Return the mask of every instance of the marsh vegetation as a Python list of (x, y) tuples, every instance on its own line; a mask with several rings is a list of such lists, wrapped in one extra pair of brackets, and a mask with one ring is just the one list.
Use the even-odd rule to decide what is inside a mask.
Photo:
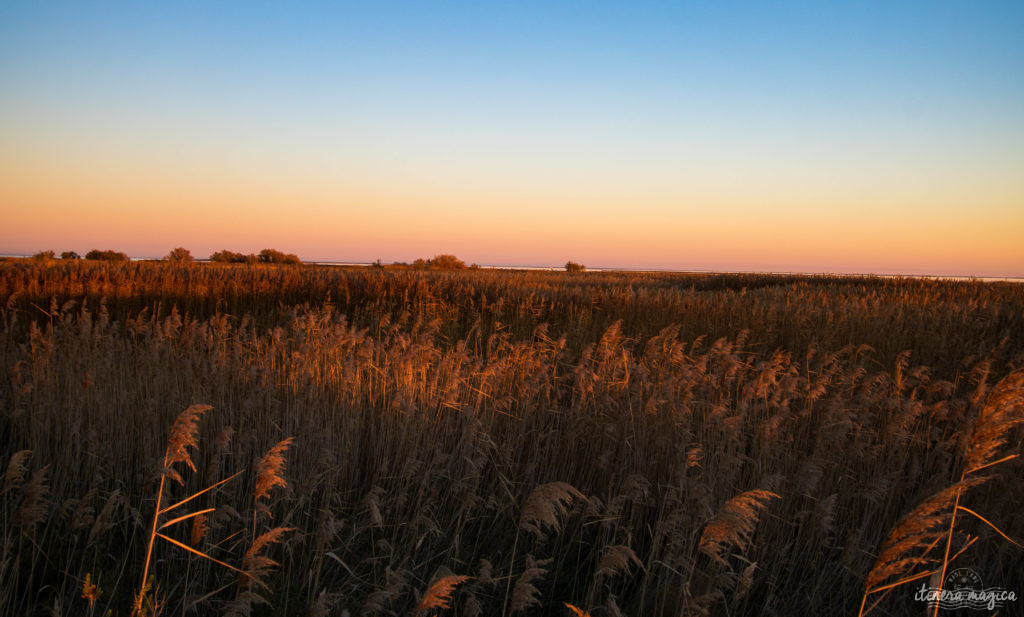
[[(129, 614), (141, 588), (164, 614), (402, 615), (435, 613), (473, 615), (589, 613), (596, 616), (856, 614), (861, 606), (891, 615), (920, 614), (910, 584), (880, 589), (948, 562), (979, 567), (992, 585), (1019, 585), (1024, 551), (960, 508), (981, 514), (1012, 540), (1024, 539), (1024, 518), (1017, 516), (1024, 482), (1020, 459), (989, 465), (1021, 451), (1024, 287), (1013, 284), (843, 277), (349, 268), (303, 266), (14, 260), (1, 264), (0, 433), (2, 444), (0, 615)], [(208, 512), (163, 530), (148, 559), (159, 496), (170, 504), (238, 473), (242, 474), (189, 502), (175, 513)], [(191, 417), (195, 440), (182, 442), (194, 471), (180, 457), (170, 464), (168, 441), (180, 413), (207, 404)], [(267, 460), (277, 447), (279, 482), (267, 486)]]

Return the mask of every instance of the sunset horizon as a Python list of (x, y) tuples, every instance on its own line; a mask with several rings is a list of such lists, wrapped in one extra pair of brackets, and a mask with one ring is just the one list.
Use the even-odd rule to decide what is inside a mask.
[[(946, 279), (969, 279), (1003, 281), (1024, 281), (1024, 275), (978, 272), (965, 270), (938, 272), (925, 269), (909, 269), (898, 271), (889, 271), (884, 269), (866, 270), (854, 266), (817, 270), (787, 268), (784, 264), (777, 268), (709, 267), (673, 268), (654, 265), (612, 265), (595, 262), (586, 263), (570, 258), (555, 262), (482, 262), (469, 259), (462, 260), (459, 255), (453, 254), (469, 266), (487, 269), (510, 270), (535, 270), (564, 271), (567, 263), (578, 263), (588, 271), (597, 272), (635, 272), (697, 274), (768, 274), (810, 276), (871, 277), (898, 277)], [(411, 258), (390, 260), (382, 258), (354, 260), (320, 259), (308, 258), (295, 253), (303, 265), (321, 266), (392, 267), (411, 267), (416, 260), (428, 259), (441, 255), (454, 255), (447, 251), (436, 251), (432, 253), (423, 253)], [(53, 249), (43, 249), (35, 252), (0, 253), (0, 259), (30, 259)], [(166, 251), (162, 254), (127, 255), (130, 261), (163, 261), (167, 259)], [(89, 250), (106, 250), (119, 252), (116, 247), (110, 248), (91, 247), (85, 251), (70, 249), (81, 260)], [(201, 252), (192, 255), (195, 263), (214, 262), (208, 255)], [(234, 251), (243, 254), (257, 254), (267, 246), (255, 249)], [(62, 261), (59, 256), (62, 251), (54, 251), (56, 261)], [(218, 250), (233, 251), (229, 246)]]
[(431, 9), (410, 4), (273, 6), (93, 7), (12, 3), (0, 10), (0, 199), (4, 213), (0, 254), (111, 248), (138, 257), (158, 257), (181, 245), (200, 258), (222, 249), (249, 252), (272, 246), (310, 261), (392, 263), (450, 252), (473, 264), (556, 266), (570, 259), (596, 268), (1024, 277), (1024, 40), (1024, 8), (1014, 3), (833, 7), (791, 3), (770, 9), (753, 4), (718, 7), (658, 3), (485, 6), (457, 3)]

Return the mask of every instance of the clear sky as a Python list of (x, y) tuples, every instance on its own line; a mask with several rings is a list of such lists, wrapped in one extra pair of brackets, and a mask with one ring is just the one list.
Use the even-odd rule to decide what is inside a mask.
[(220, 249), (249, 252), (272, 246), (308, 260), (405, 261), (447, 252), (480, 264), (559, 265), (570, 259), (593, 267), (913, 273), (1024, 276), (1024, 2), (568, 2), (49, 2), (0, 2), (0, 254), (113, 248), (137, 256), (160, 256), (181, 245), (200, 258)]

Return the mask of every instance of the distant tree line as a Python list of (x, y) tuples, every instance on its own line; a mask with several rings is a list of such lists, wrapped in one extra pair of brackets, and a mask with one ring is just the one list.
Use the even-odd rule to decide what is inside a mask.
[(126, 253), (110, 250), (102, 250), (93, 249), (86, 253), (85, 259), (89, 260), (112, 261), (128, 261), (129, 257)]
[[(256, 253), (245, 254), (231, 251), (227, 249), (215, 252), (209, 256), (209, 261), (217, 263), (261, 264), (302, 264), (298, 255), (268, 248)], [(459, 270), (468, 268), (473, 269), (479, 268), (478, 264), (467, 266), (465, 262), (452, 254), (439, 254), (429, 259), (418, 258), (412, 264), (393, 262), (392, 267), (411, 267), (415, 269)], [(128, 255), (117, 251), (92, 249), (83, 256), (88, 260), (111, 261), (129, 261)], [(188, 263), (196, 261), (190, 251), (182, 246), (171, 250), (162, 260), (174, 263)], [(586, 265), (570, 261), (565, 264), (565, 271), (572, 273), (586, 271)], [(33, 258), (39, 260), (49, 260), (56, 259), (56, 253), (50, 249), (33, 254)], [(63, 251), (59, 257), (64, 260), (82, 259), (80, 255), (73, 251)], [(379, 258), (373, 265), (377, 267), (385, 267)]]
[[(125, 253), (111, 250), (104, 250), (92, 249), (83, 257), (88, 260), (111, 261), (127, 261), (131, 258)], [(56, 259), (55, 251), (49, 250), (43, 250), (31, 256), (35, 259), (40, 260), (49, 260)], [(77, 260), (83, 258), (76, 251), (65, 251), (60, 254), (60, 259), (65, 260)]]
[(209, 258), (211, 262), (230, 263), (248, 263), (252, 264), (256, 263), (275, 264), (301, 264), (299, 257), (294, 254), (281, 252), (275, 249), (264, 249), (258, 254), (245, 254), (233, 252), (229, 250), (224, 250), (213, 253)]
[[(33, 259), (40, 260), (49, 260), (56, 259), (55, 251), (49, 250), (45, 250), (32, 255)], [(67, 260), (76, 260), (82, 258), (76, 251), (65, 251), (60, 254), (60, 259)], [(99, 252), (94, 250), (94, 253)]]
[(213, 262), (226, 263), (258, 263), (258, 258), (256, 254), (248, 254), (238, 253), (228, 250), (221, 250), (210, 255), (209, 260)]
[[(230, 263), (236, 263), (295, 264), (302, 264), (301, 260), (295, 254), (287, 253), (268, 247), (257, 254), (245, 254), (224, 250), (213, 253), (208, 259), (213, 262)], [(112, 250), (104, 250), (92, 249), (83, 256), (87, 260), (110, 261), (126, 261), (130, 259), (126, 253)], [(188, 263), (196, 260), (187, 248), (178, 247), (171, 250), (162, 260), (175, 263)], [(56, 252), (48, 249), (32, 255), (35, 260), (51, 260), (56, 259)], [(74, 251), (63, 251), (59, 257), (64, 260), (77, 260), (83, 257)]]
[(443, 269), (447, 270), (464, 269), (467, 267), (464, 261), (451, 254), (439, 254), (430, 259), (416, 259), (411, 266), (416, 269)]

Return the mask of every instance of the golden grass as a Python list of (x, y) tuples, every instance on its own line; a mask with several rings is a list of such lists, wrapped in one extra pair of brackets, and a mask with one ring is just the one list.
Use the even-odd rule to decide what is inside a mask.
[[(1011, 586), (1020, 569), (1024, 519), (1015, 515), (1024, 482), (1021, 459), (1019, 371), (1024, 364), (1024, 295), (1020, 286), (905, 280), (603, 273), (416, 272), (400, 270), (4, 262), (1, 266), (0, 356), (0, 462), (0, 615), (128, 613), (136, 596), (167, 614), (544, 614), (630, 615), (855, 614), (867, 588), (876, 589), (952, 561), (986, 563), (986, 584)], [(917, 615), (921, 608), (898, 587), (870, 596), (890, 615)], [(241, 469), (246, 476), (205, 490)], [(149, 572), (142, 576), (155, 527)]]
[(459, 585), (472, 578), (472, 577), (464, 575), (448, 575), (438, 579), (431, 584), (424, 595), (422, 600), (418, 604), (417, 611), (422, 613), (430, 611), (432, 609), (450, 609), (452, 596)]
[(744, 551), (752, 535), (759, 519), (760, 513), (770, 500), (780, 498), (778, 494), (765, 490), (755, 489), (740, 494), (728, 500), (704, 528), (698, 543), (698, 550), (723, 565), (728, 565), (724, 553), (730, 545)]

